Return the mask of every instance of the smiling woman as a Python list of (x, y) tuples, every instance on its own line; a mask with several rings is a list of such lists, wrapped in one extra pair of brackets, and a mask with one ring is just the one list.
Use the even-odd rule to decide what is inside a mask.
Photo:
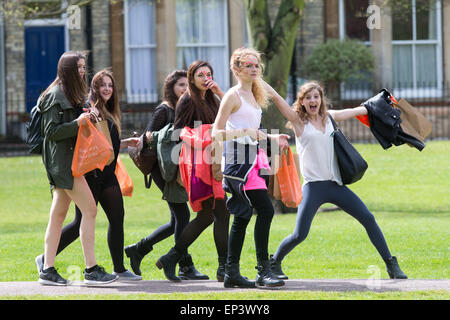
[(102, 77), (102, 81), (99, 88), (100, 90), (100, 95), (104, 102), (108, 101), (111, 97), (113, 93), (113, 84), (111, 78), (107, 76)]

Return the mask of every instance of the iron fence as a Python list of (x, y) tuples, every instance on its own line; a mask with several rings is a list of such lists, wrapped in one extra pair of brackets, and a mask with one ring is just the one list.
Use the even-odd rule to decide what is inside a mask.
[[(403, 98), (420, 111), (426, 118), (432, 122), (433, 130), (426, 140), (443, 139), (450, 139), (450, 81), (439, 86), (428, 84), (414, 87), (408, 84), (402, 86), (398, 85), (393, 89), (388, 86), (384, 86), (398, 99)], [(0, 99), (0, 106), (4, 111), (6, 128), (2, 129), (6, 134), (0, 135), (0, 156), (27, 155), (26, 148), (24, 141), (26, 134), (26, 124), (30, 115), (25, 111), (26, 96), (12, 92), (8, 92), (5, 97), (6, 101)], [(120, 95), (122, 115), (122, 137), (129, 137), (135, 132), (142, 133), (147, 126), (152, 117), (152, 113), (158, 102), (156, 92), (145, 93), (131, 94), (124, 93)], [(327, 89), (326, 94), (331, 103), (330, 109), (338, 109), (358, 106), (377, 92), (372, 89), (372, 84), (364, 82), (359, 83), (345, 84), (336, 90)], [(377, 143), (369, 129), (356, 119), (351, 119), (340, 124), (342, 130), (352, 142), (365, 143)], [(292, 103), (293, 99), (291, 94), (287, 101)]]

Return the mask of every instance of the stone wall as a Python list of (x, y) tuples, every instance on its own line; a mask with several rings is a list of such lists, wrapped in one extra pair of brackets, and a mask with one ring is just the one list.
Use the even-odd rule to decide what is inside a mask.
[[(17, 121), (21, 112), (25, 112), (25, 50), (24, 33), (23, 18), (18, 14), (6, 15), (4, 18), (4, 27), (5, 73), (5, 83), (7, 106), (7, 115), (10, 120)], [(23, 1), (18, 1), (16, 5), (20, 5)]]
[(110, 33), (110, 2), (103, 0), (101, 1), (93, 1), (91, 5), (92, 27), (92, 47), (93, 59), (94, 73), (104, 68), (111, 67), (111, 56)]

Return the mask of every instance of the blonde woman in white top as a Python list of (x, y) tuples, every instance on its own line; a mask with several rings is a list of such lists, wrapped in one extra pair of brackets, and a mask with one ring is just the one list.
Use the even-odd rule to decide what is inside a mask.
[[(213, 126), (213, 135), (216, 141), (224, 141), (224, 153), (225, 157), (223, 173), (224, 177), (223, 182), (224, 188), (230, 195), (227, 201), (227, 208), (234, 216), (229, 235), (227, 264), (225, 270), (224, 286), (244, 288), (259, 286), (275, 287), (284, 285), (284, 281), (272, 275), (269, 260), (268, 247), (270, 228), (274, 212), (273, 207), (267, 192), (266, 176), (261, 172), (268, 169), (268, 158), (259, 141), (270, 139), (275, 139), (282, 146), (288, 146), (287, 135), (273, 135), (267, 134), (260, 130), (262, 110), (267, 101), (267, 94), (264, 90), (262, 78), (262, 66), (260, 54), (251, 48), (241, 48), (234, 51), (230, 60), (230, 68), (239, 84), (228, 90), (221, 102), (219, 110)], [(254, 231), (254, 235), (258, 274), (255, 282), (248, 280), (240, 274), (239, 264), (247, 227), (253, 215), (253, 208), (257, 213)]]
[(358, 196), (342, 183), (333, 145), (333, 127), (328, 115), (331, 115), (335, 121), (343, 121), (359, 115), (367, 115), (367, 109), (362, 106), (340, 110), (327, 110), (327, 104), (322, 87), (316, 82), (308, 82), (300, 88), (294, 108), (290, 107), (277, 92), (266, 83), (266, 89), (281, 112), (290, 122), (295, 133), (297, 148), (300, 158), (301, 171), (303, 178), (303, 198), (298, 210), (296, 226), (294, 232), (283, 240), (273, 257), (271, 261), (272, 273), (283, 279), (287, 279), (281, 268), (281, 262), (283, 258), (307, 237), (313, 219), (320, 206), (325, 203), (333, 203), (359, 221), (364, 227), (371, 241), (385, 262), (390, 278), (401, 279), (407, 279), (406, 275), (401, 271), (396, 258), (391, 255), (383, 235), (372, 214)]

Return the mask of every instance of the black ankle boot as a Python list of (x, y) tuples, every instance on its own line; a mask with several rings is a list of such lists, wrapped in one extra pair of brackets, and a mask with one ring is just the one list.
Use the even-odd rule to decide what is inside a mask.
[(386, 269), (391, 279), (407, 279), (407, 277), (400, 268), (396, 258), (397, 257), (393, 256), (392, 257), (388, 259), (384, 259), (384, 260), (386, 264)]
[(178, 275), (181, 279), (186, 280), (208, 280), (209, 278), (208, 276), (199, 272), (195, 267), (193, 263), (191, 255), (187, 253), (185, 253), (181, 258), (179, 261), (179, 271)]
[(218, 263), (219, 263), (216, 275), (218, 282), (224, 282), (225, 273), (226, 257), (220, 257), (219, 255), (218, 259)]
[(281, 279), (277, 278), (274, 274), (272, 274), (270, 266), (270, 261), (268, 260), (264, 260), (266, 261), (260, 261), (258, 262), (258, 266), (255, 268), (259, 271), (258, 272), (256, 279), (256, 284), (260, 286), (273, 287), (283, 286), (286, 283)]
[(234, 263), (230, 264), (228, 262), (225, 266), (224, 287), (227, 288), (232, 288), (236, 287), (241, 288), (252, 288), (256, 287), (255, 282), (251, 281), (249, 281), (244, 277), (240, 274), (239, 268), (239, 264), (238, 263)]
[(176, 276), (176, 266), (178, 262), (181, 257), (181, 254), (177, 252), (175, 248), (171, 248), (169, 252), (166, 254), (160, 257), (158, 261), (156, 262), (156, 266), (160, 269), (164, 269), (164, 273), (167, 279), (171, 281), (178, 282), (182, 280), (180, 278)]
[(278, 261), (274, 260), (272, 254), (270, 257), (270, 266), (272, 274), (279, 279), (287, 280), (288, 278), (288, 276), (284, 274), (283, 270), (282, 272), (281, 262), (276, 262)]
[(138, 244), (134, 244), (129, 246), (125, 247), (124, 252), (125, 250), (126, 255), (130, 260), (130, 265), (133, 271), (136, 275), (141, 275), (140, 265), (142, 260), (145, 256), (146, 255), (141, 254), (138, 249)]

